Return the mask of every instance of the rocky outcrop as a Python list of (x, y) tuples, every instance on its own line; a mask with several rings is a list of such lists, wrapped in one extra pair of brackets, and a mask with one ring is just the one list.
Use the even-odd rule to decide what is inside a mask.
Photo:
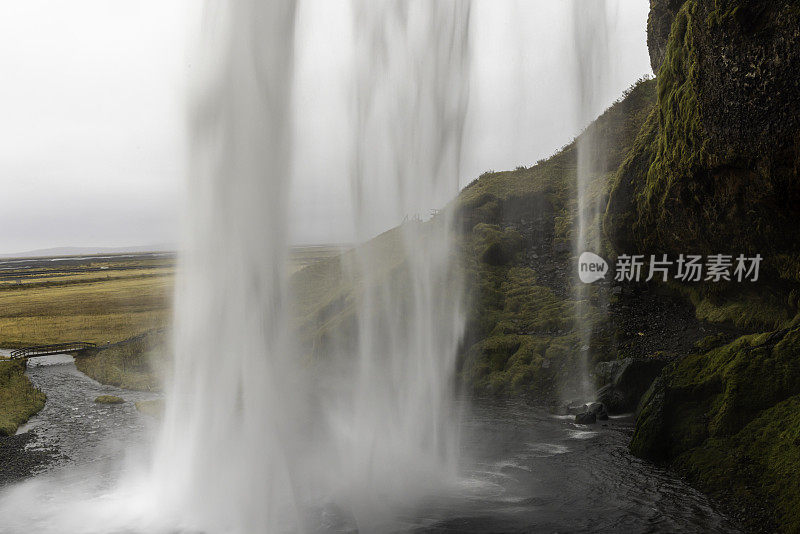
[(678, 11), (686, 0), (650, 0), (650, 10), (647, 23), (647, 42), (650, 58), (651, 67), (653, 72), (657, 74), (663, 62), (666, 52), (666, 48), (672, 24)]
[[(703, 489), (744, 511), (744, 523), (754, 530), (800, 532), (800, 328), (797, 320), (800, 278), (800, 130), (800, 6), (796, 1), (712, 0), (652, 0), (647, 36), (654, 70), (658, 70), (657, 102), (614, 179), (604, 220), (605, 233), (617, 254), (761, 254), (762, 260), (759, 284), (707, 283), (671, 287), (690, 298), (696, 318), (758, 333), (737, 337), (722, 331), (697, 344), (694, 355), (673, 358), (641, 398), (631, 449), (634, 454), (671, 466)], [(602, 401), (611, 406), (621, 395), (607, 386)]]
[(576, 424), (587, 425), (595, 424), (597, 422), (597, 418), (596, 414), (588, 412), (581, 412), (575, 416), (575, 420), (574, 420)]
[(634, 454), (671, 466), (711, 493), (728, 498), (733, 494), (736, 501), (755, 509), (770, 501), (774, 507), (770, 518), (782, 531), (795, 532), (800, 528), (800, 439), (800, 338), (800, 325), (798, 321), (786, 328), (768, 333), (742, 337), (723, 347), (682, 359), (670, 364), (644, 396), (631, 445)]
[[(604, 224), (606, 233), (616, 249), (630, 253), (761, 254), (764, 258), (762, 279), (800, 281), (800, 227), (793, 223), (800, 215), (800, 108), (800, 11), (792, 1), (769, 2), (689, 0), (676, 12), (658, 76), (658, 102), (614, 180)], [(653, 2), (652, 21), (667, 20), (674, 2)], [(729, 288), (718, 285), (711, 289), (718, 294)], [(661, 45), (652, 51), (657, 60)]]
[(665, 358), (650, 357), (648, 358), (628, 358), (607, 362), (601, 362), (596, 366), (595, 373), (600, 383), (604, 384), (598, 392), (597, 397), (599, 402), (603, 403), (611, 414), (629, 413), (635, 410), (644, 394), (668, 362)]

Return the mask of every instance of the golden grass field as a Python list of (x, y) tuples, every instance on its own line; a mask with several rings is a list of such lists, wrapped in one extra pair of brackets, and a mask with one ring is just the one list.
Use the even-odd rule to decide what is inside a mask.
[[(77, 368), (97, 381), (130, 389), (157, 390), (169, 368), (170, 353), (167, 332), (171, 323), (172, 299), (176, 268), (174, 256), (154, 255), (78, 258), (54, 262), (46, 258), (17, 263), (0, 260), (0, 348), (10, 349), (28, 346), (77, 341), (97, 343), (100, 347), (76, 358)], [(2, 361), (0, 355), (0, 435), (13, 434), (19, 426), (44, 406), (45, 395), (34, 388), (24, 373), (24, 362)], [(337, 245), (293, 248), (287, 269), (290, 274), (303, 270), (306, 266), (339, 255), (343, 249)]]
[[(25, 270), (20, 271), (18, 281), (0, 283), (0, 346), (5, 348), (73, 341), (82, 341), (103, 344), (117, 342), (149, 330), (166, 327), (171, 316), (171, 298), (174, 281), (174, 268), (171, 264), (165, 265), (162, 258), (154, 258), (156, 266), (143, 259), (137, 266), (128, 261), (103, 260), (100, 270), (66, 273), (55, 270), (42, 276), (24, 277)], [(91, 262), (86, 268), (97, 269), (97, 262)]]
[[(149, 331), (166, 328), (170, 324), (176, 260), (172, 256), (157, 255), (133, 258), (116, 257), (50, 264), (34, 261), (11, 270), (0, 271), (0, 347), (8, 348), (73, 341), (93, 342), (99, 345), (118, 342)], [(336, 256), (342, 252), (343, 247), (333, 245), (298, 247), (292, 250), (288, 272), (294, 273), (313, 263)]]
[[(99, 345), (119, 342), (145, 332), (163, 328), (170, 323), (174, 277), (174, 258), (161, 256), (143, 256), (136, 259), (126, 258), (85, 259), (49, 263), (45, 260), (33, 260), (21, 264), (0, 263), (0, 347), (7, 348), (75, 341), (93, 342)], [(24, 373), (24, 362), (0, 361), (0, 435), (13, 434), (19, 426), (44, 406), (46, 396), (34, 387)], [(142, 365), (130, 365), (119, 358), (120, 350), (113, 350), (104, 358), (102, 352), (77, 364), (80, 369), (96, 379), (109, 378), (108, 382), (148, 388), (155, 382), (149, 375), (143, 378)], [(149, 371), (149, 358), (144, 358), (148, 364), (143, 367)]]

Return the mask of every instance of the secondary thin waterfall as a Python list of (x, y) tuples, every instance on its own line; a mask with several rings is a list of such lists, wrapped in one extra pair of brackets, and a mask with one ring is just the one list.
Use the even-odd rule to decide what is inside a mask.
[(381, 230), (377, 223), (388, 215), (402, 225), (378, 238), (378, 243), (358, 249), (354, 268), (364, 284), (357, 303), (357, 364), (350, 412), (343, 417), (347, 433), (340, 435), (340, 449), (349, 451), (344, 460), (357, 485), (364, 513), (376, 513), (375, 490), (399, 499), (454, 475), (457, 456), (457, 428), (453, 402), (456, 354), (464, 325), (457, 255), (452, 236), (452, 212), (436, 212), (458, 193), (461, 148), (468, 98), (470, 2), (466, 1), (431, 2), (424, 0), (389, 2), (355, 1), (356, 86), (355, 91), (356, 134), (352, 188), (355, 208), (355, 226), (362, 242)]
[(287, 201), (290, 154), (290, 108), (296, 2), (292, 0), (207, 0), (198, 62), (200, 70), (192, 113), (188, 229), (177, 292), (174, 382), (168, 396), (162, 436), (158, 445), (154, 474), (159, 503), (182, 528), (195, 528), (210, 532), (259, 532), (280, 527), (278, 521), (293, 504), (291, 471), (292, 421), (304, 403), (286, 333), (285, 281), (287, 240)]
[[(577, 79), (578, 99), (576, 104), (578, 124), (584, 125), (593, 119), (601, 102), (605, 79), (609, 70), (608, 50), (609, 37), (606, 0), (576, 0), (573, 4), (573, 25), (577, 63)], [(574, 254), (576, 258), (583, 252), (602, 253), (601, 242), (600, 215), (603, 209), (602, 202), (603, 196), (594, 182), (603, 167), (602, 160), (602, 151), (598, 150), (598, 131), (590, 126), (577, 139), (577, 162), (576, 179), (577, 211), (575, 225)], [(578, 373), (579, 381), (576, 394), (584, 401), (591, 400), (593, 392), (589, 369), (591, 338), (594, 325), (588, 302), (591, 286), (575, 281), (576, 322), (579, 338)]]

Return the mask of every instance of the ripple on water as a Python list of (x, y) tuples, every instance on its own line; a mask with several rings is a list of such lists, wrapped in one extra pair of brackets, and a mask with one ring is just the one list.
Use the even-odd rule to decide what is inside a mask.
[(569, 450), (568, 446), (558, 444), (548, 443), (528, 443), (528, 449), (533, 457), (540, 458), (544, 458), (567, 453)]
[(594, 431), (580, 430), (568, 430), (568, 439), (584, 440), (591, 439), (598, 435), (598, 432)]

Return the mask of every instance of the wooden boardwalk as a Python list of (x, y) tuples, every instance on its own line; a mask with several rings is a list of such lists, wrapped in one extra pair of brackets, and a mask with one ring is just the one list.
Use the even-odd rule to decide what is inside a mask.
[(11, 351), (10, 355), (11, 359), (23, 359), (35, 357), (59, 354), (64, 354), (78, 352), (96, 347), (96, 344), (84, 342), (72, 342), (65, 343), (27, 347)]

